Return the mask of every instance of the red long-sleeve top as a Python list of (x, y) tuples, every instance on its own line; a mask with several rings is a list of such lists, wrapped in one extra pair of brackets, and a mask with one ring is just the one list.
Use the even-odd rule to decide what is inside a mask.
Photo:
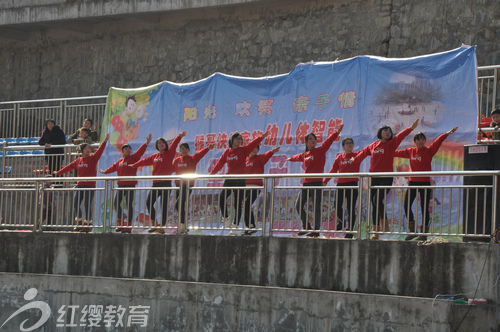
[[(266, 163), (267, 163), (274, 153), (272, 150), (260, 155), (256, 155), (252, 157), (247, 157), (246, 161), (245, 174), (264, 174), (264, 167)], [(246, 185), (252, 185), (263, 186), (263, 179), (246, 179)]]
[[(87, 157), (80, 157), (75, 160), (58, 171), (57, 174), (60, 175), (67, 173), (76, 169), (78, 177), (96, 177), (97, 173), (97, 165), (100, 158), (106, 146), (106, 142), (103, 142), (99, 147), (95, 153)], [(77, 185), (82, 185), (96, 187), (96, 181), (77, 181)]]
[[(185, 174), (192, 174), (196, 173), (197, 164), (208, 152), (210, 148), (204, 148), (198, 152), (193, 155), (181, 156), (178, 157), (174, 160), (173, 165), (174, 172), (178, 175)], [(194, 180), (189, 180), (189, 186), (192, 186), (194, 184)], [(175, 183), (178, 187), (180, 185), (180, 181), (175, 179)]]
[[(329, 136), (320, 146), (306, 152), (302, 153), (292, 156), (289, 160), (293, 162), (303, 162), (305, 167), (305, 173), (324, 173), (324, 168), (326, 160), (326, 153), (332, 144), (334, 140), (338, 137), (338, 133), (335, 132)], [(322, 182), (324, 180), (321, 178), (305, 178), (304, 183), (318, 182)]]
[[(415, 147), (395, 151), (395, 157), (406, 158), (410, 160), (411, 172), (427, 171), (431, 171), (431, 162), (433, 157), (437, 152), (439, 148), (448, 135), (446, 133), (441, 135), (428, 147), (419, 148)], [(430, 182), (430, 177), (410, 177), (410, 181), (415, 182)]]
[[(177, 146), (181, 139), (178, 135), (171, 144), (168, 150), (162, 153), (156, 153), (148, 157), (144, 158), (137, 162), (131, 165), (135, 168), (143, 166), (149, 166), (153, 165), (153, 169), (152, 176), (170, 175), (173, 173), (173, 169), (172, 162), (175, 155)], [(153, 180), (153, 183), (163, 182), (164, 180), (155, 179), (157, 180)]]
[(412, 130), (409, 126), (401, 132), (394, 136), (391, 140), (384, 142), (378, 140), (369, 145), (363, 149), (359, 151), (358, 155), (355, 157), (354, 162), (360, 162), (369, 155), (373, 157), (371, 157), (369, 172), (393, 172), (393, 162), (395, 154), (396, 149), (401, 143), (404, 138), (409, 135)]
[[(138, 161), (145, 152), (147, 148), (147, 143), (143, 143), (135, 153), (125, 158), (125, 157), (120, 158), (120, 159), (104, 171), (104, 174), (109, 174), (117, 171), (117, 176), (136, 176), (137, 172), (137, 168), (129, 167), (129, 165), (133, 164)], [(139, 182), (131, 180), (132, 181), (117, 181), (117, 185), (135, 185)]]
[[(348, 154), (344, 153), (338, 154), (329, 172), (330, 173), (359, 173), (360, 168), (361, 160), (354, 162), (353, 158), (354, 158), (359, 154), (359, 150), (358, 152), (352, 152)], [(338, 178), (337, 183), (358, 182), (358, 178)], [(325, 178), (323, 183), (327, 184), (332, 178)]]
[(227, 163), (228, 169), (226, 174), (245, 174), (245, 170), (246, 160), (247, 156), (258, 146), (263, 139), (262, 137), (258, 137), (251, 141), (249, 144), (241, 146), (237, 149), (229, 148), (225, 150), (210, 173), (210, 175), (216, 174), (221, 170), (225, 163)]

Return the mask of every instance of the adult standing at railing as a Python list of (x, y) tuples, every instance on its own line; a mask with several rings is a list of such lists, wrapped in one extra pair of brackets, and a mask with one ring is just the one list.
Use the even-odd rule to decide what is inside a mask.
[[(257, 146), (247, 158), (246, 161), (245, 174), (263, 174), (265, 165), (273, 155), (275, 153), (280, 150), (279, 146), (263, 154), (259, 155), (259, 146)], [(259, 195), (259, 189), (252, 189), (245, 192), (244, 205), (244, 216), (245, 226), (252, 229), (250, 230), (244, 231), (242, 235), (251, 235), (257, 232), (255, 229), (256, 227), (255, 217), (251, 207)], [(263, 179), (246, 179), (245, 182), (247, 187), (263, 187)]]
[[(321, 234), (319, 232), (322, 219), (322, 189), (306, 189), (302, 189), (296, 201), (296, 209), (301, 219), (302, 223), (303, 231), (298, 232), (298, 235), (307, 235), (309, 237), (317, 237)], [(317, 137), (313, 132), (306, 135), (304, 140), (305, 146), (305, 152), (292, 156), (286, 160), (296, 162), (303, 162), (305, 169), (304, 173), (324, 173), (324, 168), (326, 161), (326, 153), (334, 141), (340, 134), (344, 126), (342, 123), (337, 130), (329, 136), (320, 146), (316, 148), (317, 142)], [(308, 216), (304, 207), (308, 202), (311, 197), (314, 201), (314, 231), (308, 232), (313, 229), (307, 219)], [(316, 186), (323, 186), (323, 178), (304, 178), (303, 187)]]
[[(379, 128), (377, 132), (377, 136), (378, 140), (361, 150), (357, 156), (353, 160), (353, 162), (360, 162), (368, 156), (371, 156), (369, 172), (373, 173), (380, 172), (393, 172), (394, 155), (397, 148), (405, 137), (409, 135), (418, 125), (420, 119), (416, 119), (412, 125), (396, 135), (394, 135), (390, 126), (386, 125)], [(371, 197), (373, 231), (389, 231), (389, 224), (386, 216), (384, 200), (389, 190), (385, 189), (380, 190), (376, 189), (371, 189), (370, 193)], [(371, 186), (391, 186), (393, 182), (393, 177), (373, 177)], [(379, 239), (379, 234), (374, 233), (370, 239)]]
[[(263, 139), (269, 135), (269, 131), (267, 131), (260, 136), (254, 139), (247, 145), (243, 145), (243, 139), (240, 133), (237, 132), (232, 134), (229, 140), (229, 148), (224, 151), (214, 167), (209, 173), (211, 175), (217, 174), (227, 162), (228, 168), (226, 174), (245, 174), (246, 158)], [(242, 207), (244, 196), (244, 189), (223, 189), (219, 195), (219, 205), (223, 218), (224, 227), (231, 227), (231, 222), (228, 213), (226, 203), (227, 198), (232, 194), (233, 195), (236, 220), (233, 221), (234, 225), (238, 225), (243, 214)], [(245, 179), (225, 179), (222, 187), (245, 187)], [(236, 234), (231, 231), (230, 234)]]
[(66, 144), (64, 131), (57, 125), (53, 119), (47, 119), (45, 122), (45, 127), (39, 140), (38, 144), (45, 147), (45, 158), (47, 165), (48, 173), (51, 174), (55, 171), (60, 169), (64, 152), (64, 148), (52, 148), (51, 145), (62, 145)]
[[(90, 130), (90, 136), (92, 140), (92, 142), (97, 142), (99, 141), (99, 137), (97, 131), (97, 124), (93, 131), (92, 129), (93, 123), (93, 119), (86, 118), (83, 123), (83, 128)], [(70, 143), (79, 138), (81, 128), (74, 133), (68, 137), (68, 143)]]
[[(91, 218), (93, 214), (92, 203), (94, 195), (94, 190), (96, 186), (96, 181), (78, 181), (75, 188), (80, 189), (88, 189), (86, 190), (77, 190), (74, 196), (75, 222), (76, 226), (74, 231), (89, 232), (93, 223)], [(91, 155), (92, 149), (88, 143), (82, 143), (77, 150), (83, 155), (58, 171), (56, 175), (61, 175), (72, 171), (76, 169), (78, 177), (97, 177), (97, 164), (105, 148), (106, 144), (109, 139), (109, 132), (95, 153)], [(86, 218), (84, 221), (81, 206), (82, 201), (84, 204), (84, 209)]]
[[(411, 172), (426, 172), (431, 171), (431, 163), (432, 159), (445, 139), (459, 128), (455, 127), (441, 135), (428, 147), (426, 147), (426, 137), (424, 133), (420, 132), (416, 133), (413, 138), (414, 147), (395, 151), (395, 157), (405, 158), (409, 159), (410, 163)], [(420, 188), (411, 189), (407, 188), (405, 196), (404, 207), (408, 223), (408, 232), (416, 232), (416, 220), (411, 208), (418, 192), (420, 196), (420, 201), (422, 216), (422, 233), (428, 233), (430, 224), (430, 219), (429, 208), (432, 192), (430, 189)], [(415, 186), (419, 187), (431, 185), (430, 177), (410, 177), (408, 186)], [(408, 235), (404, 240), (411, 240), (417, 237), (417, 235)], [(427, 240), (427, 236), (420, 235), (417, 240), (422, 241)]]
[[(114, 198), (114, 207), (117, 212), (117, 225), (116, 232), (131, 233), (131, 227), (133, 222), (134, 212), (134, 204), (135, 190), (118, 190)], [(121, 149), (122, 151), (122, 158), (105, 170), (100, 170), (100, 173), (105, 174), (116, 172), (119, 177), (123, 176), (127, 177), (136, 176), (137, 172), (137, 169), (129, 166), (139, 160), (145, 152), (152, 139), (152, 134), (149, 134), (144, 144), (142, 144), (136, 152), (132, 154), (132, 147), (128, 144), (124, 144)], [(117, 183), (118, 188), (133, 188), (137, 185), (138, 181), (134, 180), (118, 180)], [(127, 216), (123, 215), (123, 210), (121, 204), (124, 199), (127, 207)]]
[[(355, 215), (354, 208), (356, 204), (358, 196), (358, 189), (344, 189), (338, 188), (336, 195), (336, 203), (335, 210), (337, 218), (336, 230), (344, 230), (345, 215), (348, 214), (349, 229), (354, 230), (356, 220)], [(359, 173), (361, 160), (354, 162), (353, 158), (355, 158), (359, 153), (359, 151), (353, 152), (354, 142), (351, 137), (345, 137), (342, 141), (342, 146), (344, 153), (339, 154), (336, 158), (329, 173)], [(358, 178), (338, 178), (337, 183), (337, 187), (354, 186), (358, 186)], [(322, 183), (326, 186), (331, 179), (326, 177)], [(353, 233), (347, 233), (344, 238), (353, 238)], [(343, 208), (345, 198), (346, 202), (346, 209)]]
[[(182, 138), (188, 133), (184, 131), (173, 140), (169, 148), (167, 141), (163, 138), (156, 139), (155, 146), (158, 152), (135, 163), (129, 166), (136, 168), (144, 166), (153, 166), (152, 176), (162, 176), (171, 175), (173, 172), (172, 162), (175, 156), (177, 146)], [(157, 189), (151, 190), (146, 199), (146, 206), (149, 212), (152, 226), (147, 232), (165, 233), (165, 228), (158, 228), (156, 221), (156, 210), (154, 206), (160, 196), (161, 196), (161, 205), (162, 209), (161, 216), (161, 226), (166, 226), (170, 191), (169, 189), (172, 185), (170, 180), (153, 180), (153, 187), (164, 188), (168, 189)]]

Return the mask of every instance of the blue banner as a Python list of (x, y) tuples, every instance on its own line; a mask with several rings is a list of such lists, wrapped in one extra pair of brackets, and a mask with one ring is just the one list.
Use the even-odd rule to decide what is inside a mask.
[[(363, 56), (335, 62), (319, 62), (299, 64), (289, 74), (257, 78), (238, 77), (217, 73), (205, 79), (193, 83), (179, 84), (165, 81), (149, 87), (134, 89), (110, 88), (108, 96), (104, 123), (101, 137), (110, 132), (111, 140), (100, 161), (99, 169), (105, 169), (120, 158), (121, 146), (128, 142), (135, 152), (151, 132), (155, 138), (173, 139), (184, 129), (188, 135), (181, 141), (189, 143), (192, 155), (214, 141), (218, 145), (198, 163), (197, 173), (207, 174), (225, 149), (231, 133), (240, 131), (246, 143), (269, 129), (270, 133), (259, 150), (263, 153), (277, 146), (281, 146), (281, 151), (274, 155), (266, 167), (266, 173), (279, 174), (304, 172), (300, 163), (286, 163), (286, 158), (304, 151), (304, 136), (311, 131), (317, 135), (319, 144), (342, 123), (344, 128), (338, 141), (347, 136), (354, 138), (356, 151), (375, 141), (377, 129), (382, 125), (389, 124), (396, 133), (409, 126), (417, 117), (421, 121), (416, 130), (424, 132), (429, 143), (442, 134), (457, 125), (460, 129), (446, 140), (435, 159), (440, 161), (432, 166), (434, 170), (461, 170), (463, 166), (463, 145), (475, 143), (477, 123), (477, 67), (474, 47), (464, 46), (447, 52), (404, 59), (392, 59), (370, 56)], [(340, 142), (335, 142), (327, 154), (325, 173), (329, 170), (337, 154), (343, 151)], [(411, 147), (411, 138), (406, 138), (399, 148)], [(369, 171), (369, 158), (362, 163), (361, 171)], [(221, 182), (214, 181), (197, 185), (220, 186)], [(152, 143), (144, 156), (157, 152)], [(137, 173), (141, 175), (152, 174), (149, 167)], [(280, 183), (298, 185), (298, 180)], [(151, 182), (139, 184), (149, 186)]]

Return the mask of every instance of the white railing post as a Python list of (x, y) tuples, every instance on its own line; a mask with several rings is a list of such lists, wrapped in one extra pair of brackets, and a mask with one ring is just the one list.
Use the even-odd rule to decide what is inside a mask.
[[(271, 178), (272, 182), (271, 183), (271, 189), (270, 193), (271, 197), (270, 206), (269, 225), (269, 228), (268, 235), (271, 236), (273, 235), (273, 231), (274, 213), (274, 204), (275, 182), (275, 178)], [(266, 229), (263, 229), (263, 234), (265, 230)]]
[[(6, 152), (5, 148), (7, 145), (7, 144), (4, 140), (3, 145), (2, 154), (3, 152), (2, 159), (2, 167), (1, 171), (2, 175), (2, 178), (5, 178), (5, 172), (6, 172), (5, 168)], [(3, 188), (3, 184), (2, 182), (2, 186)]]
[[(266, 223), (267, 215), (267, 185), (268, 179), (264, 179), (263, 182), (263, 199), (262, 218), (262, 236), (265, 236)], [(271, 205), (271, 209), (270, 210), (272, 214), (273, 209), (273, 205)], [(258, 201), (258, 191), (257, 193), (257, 203)], [(274, 181), (274, 178), (271, 178), (271, 181)], [(257, 227), (257, 222), (256, 220), (256, 224), (255, 227)], [(258, 212), (257, 214), (257, 219), (258, 221)]]
[[(361, 226), (362, 208), (363, 188), (363, 184), (364, 178), (360, 176), (358, 183), (358, 193), (359, 191), (357, 205), (358, 211), (358, 223), (357, 221), (358, 227), (357, 236), (357, 240), (361, 240)], [(351, 222), (352, 224), (355, 220), (355, 216), (356, 217), (353, 212), (353, 216), (351, 218)], [(369, 214), (367, 217), (368, 223), (369, 221)], [(368, 204), (370, 203), (369, 201)], [(353, 211), (354, 213), (354, 208)]]
[[(108, 194), (110, 193), (113, 195), (112, 185), (113, 187), (113, 181), (105, 180), (104, 183), (104, 193), (103, 216), (103, 233), (104, 233), (108, 232), (108, 228), (111, 233), (111, 226), (113, 207), (112, 201), (113, 197), (114, 196), (111, 196), (111, 207), (109, 217), (109, 226), (108, 223), (107, 213), (108, 199)], [(98, 203), (97, 210), (100, 216), (100, 213), (99, 204)], [(111, 190), (107, 189), (111, 186)]]

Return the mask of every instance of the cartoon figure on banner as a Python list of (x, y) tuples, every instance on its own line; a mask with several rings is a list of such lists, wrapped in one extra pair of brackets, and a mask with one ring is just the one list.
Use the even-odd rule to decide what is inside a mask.
[(117, 97), (118, 101), (114, 102), (112, 113), (111, 124), (114, 130), (110, 140), (112, 146), (114, 146), (120, 152), (123, 145), (135, 140), (138, 138), (140, 123), (146, 123), (148, 114), (146, 111), (147, 104), (149, 103), (149, 94), (145, 94), (143, 95), (132, 95), (127, 97), (121, 96)]

